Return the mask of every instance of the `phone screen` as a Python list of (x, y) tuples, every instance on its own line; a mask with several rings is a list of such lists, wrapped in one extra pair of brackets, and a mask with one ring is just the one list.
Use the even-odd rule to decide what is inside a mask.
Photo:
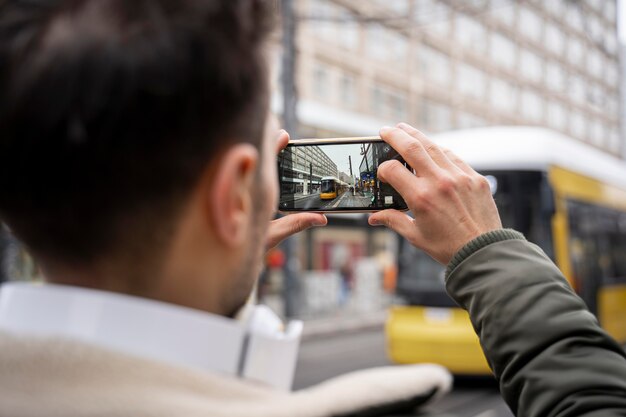
[(279, 211), (376, 211), (390, 208), (407, 210), (406, 204), (400, 195), (391, 186), (378, 180), (377, 175), (378, 166), (386, 160), (395, 159), (407, 166), (397, 152), (383, 140), (343, 143), (337, 140), (328, 141), (320, 140), (312, 144), (309, 139), (307, 143), (299, 144), (294, 140), (280, 153), (278, 163), (278, 172), (280, 183), (280, 192)]

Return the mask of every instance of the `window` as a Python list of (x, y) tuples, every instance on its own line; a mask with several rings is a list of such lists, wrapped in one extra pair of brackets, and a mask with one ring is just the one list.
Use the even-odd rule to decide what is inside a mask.
[(413, 17), (418, 27), (425, 33), (431, 33), (443, 36), (449, 36), (451, 25), (451, 9), (439, 0), (420, 0), (414, 2), (414, 8)]
[(568, 57), (571, 64), (578, 66), (580, 66), (583, 58), (585, 54), (585, 49), (580, 39), (578, 38), (571, 38), (569, 43), (568, 52)]
[(380, 117), (395, 121), (406, 119), (407, 111), (407, 97), (402, 93), (386, 87), (374, 86), (372, 90), (370, 106), (372, 113)]
[(583, 138), (586, 142), (587, 138), (587, 125), (584, 117), (581, 113), (577, 112), (573, 112), (570, 119), (571, 127), (571, 133), (576, 137)]
[(549, 126), (558, 130), (567, 130), (567, 112), (565, 108), (558, 102), (552, 102), (548, 104), (547, 113), (547, 121)]
[(408, 50), (408, 42), (405, 36), (394, 30), (379, 24), (370, 25), (367, 31), (367, 47), (368, 55), (379, 60), (400, 60), (405, 58)]
[(619, 131), (616, 129), (611, 129), (609, 134), (608, 137), (608, 143), (609, 149), (613, 152), (617, 153), (621, 152), (622, 148), (622, 142), (620, 139)]
[[(561, 55), (565, 52), (565, 37), (562, 31), (553, 25), (548, 25), (546, 28), (546, 44), (549, 50), (556, 54)], [(561, 3), (558, 1), (548, 2), (551, 3)]]
[(419, 66), (424, 77), (430, 80), (446, 86), (450, 84), (451, 78), (450, 58), (441, 52), (426, 45), (422, 45), (417, 52), (418, 54)]
[(355, 108), (357, 103), (356, 81), (355, 76), (351, 74), (344, 73), (341, 78), (340, 83), (340, 96), (343, 107), (344, 106), (351, 109)]
[(335, 23), (331, 21), (337, 8), (327, 0), (315, 0), (311, 2), (310, 14), (316, 18), (314, 22), (314, 33), (322, 38), (330, 39), (334, 36), (335, 28)]
[(565, 18), (570, 27), (582, 33), (584, 32), (585, 23), (584, 23), (582, 11), (578, 5), (572, 4), (570, 3), (568, 8), (566, 9)]
[(516, 46), (511, 40), (499, 34), (496, 33), (491, 36), (491, 48), (490, 52), (492, 61), (506, 68), (513, 68), (515, 65), (515, 60)]
[(604, 136), (604, 128), (601, 122), (595, 120), (589, 123), (589, 136), (591, 143), (598, 146), (602, 145), (606, 138)]
[(598, 293), (601, 287), (605, 285), (614, 285), (618, 283), (620, 278), (626, 276), (626, 263), (623, 254), (626, 249), (626, 239), (624, 239), (624, 213), (613, 209), (567, 199), (566, 204), (569, 220), (569, 244), (571, 248), (571, 266), (575, 277), (574, 288), (593, 313), (597, 314), (600, 307)]
[(379, 86), (373, 86), (370, 101), (370, 109), (372, 113), (378, 115), (382, 114), (383, 108), (384, 94), (382, 90)]
[(400, 121), (406, 119), (407, 101), (405, 96), (399, 93), (392, 92), (388, 92), (386, 100), (386, 105), (387, 109), (386, 113), (391, 119)]
[(373, 24), (367, 28), (367, 41), (366, 45), (368, 56), (382, 60), (387, 59), (387, 51), (386, 38), (385, 34), (387, 29), (381, 25), (377, 24)]
[(310, 14), (316, 18), (311, 22), (313, 30), (314, 36), (318, 37), (327, 42), (329, 41), (345, 48), (352, 49), (357, 49), (359, 41), (358, 31), (359, 29), (357, 20), (352, 12), (327, 0), (313, 0), (311, 4)]
[(341, 9), (337, 16), (342, 23), (336, 23), (337, 29), (337, 35), (336, 39), (341, 47), (351, 50), (357, 50), (359, 46), (359, 24), (354, 14), (346, 9)]
[(608, 84), (613, 87), (618, 87), (619, 83), (619, 68), (617, 64), (613, 61), (611, 61), (607, 67), (606, 70), (606, 77), (605, 79)]
[(422, 125), (431, 132), (437, 132), (452, 129), (451, 112), (449, 106), (431, 101), (425, 100), (421, 103), (419, 116), (420, 124)]
[(395, 13), (399, 15), (407, 15), (409, 11), (409, 0), (379, 0), (379, 3), (390, 9)]
[(516, 21), (516, 6), (514, 2), (511, 2), (506, 5), (501, 6), (492, 8), (491, 13), (496, 19), (510, 28), (514, 30)]
[(319, 63), (315, 65), (313, 72), (313, 93), (316, 98), (323, 100), (329, 100), (330, 96), (329, 76), (329, 72), (326, 66)]
[(546, 81), (549, 89), (554, 91), (561, 92), (565, 91), (566, 85), (566, 78), (567, 76), (564, 69), (556, 62), (550, 62), (546, 64)]
[(520, 10), (520, 32), (529, 38), (535, 41), (540, 42), (542, 41), (543, 32), (543, 21), (541, 17), (532, 10), (526, 7), (522, 7)]
[(504, 24), (511, 29), (515, 29), (515, 3), (511, 1), (508, 5), (497, 7), (492, 8), (491, 13), (496, 20)]
[(604, 43), (606, 48), (609, 53), (613, 55), (617, 55), (618, 53), (618, 45), (617, 32), (615, 31), (608, 31), (605, 36), (604, 39)]
[(389, 31), (387, 40), (388, 44), (388, 49), (390, 53), (389, 58), (395, 60), (406, 60), (408, 53), (408, 41), (407, 37), (395, 31)]
[(487, 46), (487, 33), (484, 25), (475, 19), (464, 14), (458, 14), (456, 21), (455, 33), (457, 41), (462, 45), (476, 53), (483, 54), (486, 52)]
[(502, 110), (511, 111), (516, 110), (517, 88), (508, 82), (500, 79), (493, 79), (491, 84), (490, 97), (492, 106)]
[(587, 25), (587, 29), (591, 39), (595, 39), (595, 40), (604, 38), (604, 32), (603, 23), (597, 17), (593, 16), (586, 16)]
[(595, 9), (597, 11), (602, 11), (604, 3), (608, 2), (605, 0), (588, 0), (588, 3), (590, 3), (591, 7)]
[(588, 70), (591, 75), (598, 78), (603, 78), (604, 66), (604, 60), (600, 52), (593, 50), (588, 53)]
[(617, 12), (616, 14), (616, 2), (614, 1), (606, 1), (604, 7), (604, 14), (607, 19), (612, 22), (616, 21)]
[(560, 18), (563, 16), (566, 10), (566, 6), (565, 2), (558, 0), (554, 1), (551, 1), (543, 2), (544, 5), (548, 10), (553, 15)]
[(586, 94), (585, 90), (586, 90), (584, 81), (580, 77), (575, 75), (571, 75), (569, 82), (569, 95), (571, 99), (579, 103), (586, 103)]
[(542, 60), (535, 54), (527, 50), (522, 50), (520, 56), (520, 69), (522, 73), (526, 78), (530, 79), (535, 82), (543, 82), (543, 71)]
[(595, 107), (598, 110), (602, 111), (606, 111), (608, 100), (608, 94), (600, 85), (596, 84), (589, 83), (587, 86), (587, 92), (586, 96), (588, 103)]
[(606, 108), (607, 106), (607, 115), (611, 118), (615, 120), (619, 119), (619, 101), (618, 96), (612, 95), (614, 96), (609, 95), (606, 99), (607, 103)]
[(458, 67), (457, 79), (459, 84), (458, 89), (460, 93), (476, 99), (481, 99), (485, 97), (486, 81), (486, 77), (483, 71), (467, 64), (461, 63)]
[(527, 90), (522, 92), (521, 99), (521, 106), (522, 114), (530, 121), (536, 123), (541, 122), (543, 118), (543, 101), (540, 96), (535, 93)]

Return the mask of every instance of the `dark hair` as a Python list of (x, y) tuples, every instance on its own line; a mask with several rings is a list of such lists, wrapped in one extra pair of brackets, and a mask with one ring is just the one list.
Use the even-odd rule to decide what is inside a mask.
[(150, 231), (167, 229), (171, 218), (212, 158), (231, 141), (244, 141), (260, 145), (268, 108), (268, 80), (263, 46), (271, 28), (272, 6), (263, 0), (0, 0), (0, 215), (35, 253), (72, 262), (87, 263), (120, 245), (138, 245), (151, 240)]

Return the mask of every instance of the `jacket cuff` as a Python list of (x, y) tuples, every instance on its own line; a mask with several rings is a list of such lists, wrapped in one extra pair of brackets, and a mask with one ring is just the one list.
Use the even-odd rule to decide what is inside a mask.
[(470, 256), (479, 250), (494, 243), (509, 240), (526, 240), (523, 234), (511, 229), (497, 229), (483, 234), (472, 240), (459, 250), (453, 257), (446, 268), (445, 277), (446, 281), (449, 276), (454, 270), (459, 265)]

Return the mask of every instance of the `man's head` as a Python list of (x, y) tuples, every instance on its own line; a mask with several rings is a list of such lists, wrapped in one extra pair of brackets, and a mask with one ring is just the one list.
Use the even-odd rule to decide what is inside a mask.
[[(240, 304), (258, 267), (265, 232), (275, 198), (273, 124), (268, 122), (268, 78), (263, 46), (271, 26), (271, 6), (261, 0), (0, 0), (0, 215), (33, 252), (54, 280), (98, 287), (107, 287), (228, 313)], [(221, 298), (219, 308), (182, 300), (186, 295), (162, 295), (171, 285), (163, 273), (199, 275), (209, 266), (197, 264), (202, 250), (206, 260), (221, 259), (222, 263), (213, 265), (213, 272), (228, 276), (229, 283), (214, 284)], [(181, 292), (187, 276), (179, 276)]]

